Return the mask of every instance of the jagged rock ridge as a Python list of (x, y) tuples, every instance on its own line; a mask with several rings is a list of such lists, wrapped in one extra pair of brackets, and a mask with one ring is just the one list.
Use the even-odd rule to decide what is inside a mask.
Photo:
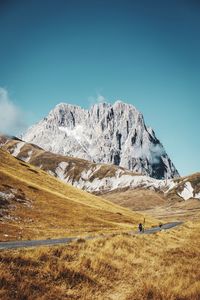
[(142, 114), (132, 105), (117, 101), (113, 105), (106, 103), (95, 104), (90, 110), (85, 110), (78, 106), (63, 103), (59, 104), (42, 120), (37, 124), (31, 127), (22, 137), (24, 141), (33, 143), (48, 151), (64, 155), (81, 158), (97, 163), (105, 163), (117, 165), (133, 171), (159, 179), (170, 178), (179, 176), (178, 172), (168, 156), (163, 146), (156, 137), (154, 132), (151, 128), (146, 126)]

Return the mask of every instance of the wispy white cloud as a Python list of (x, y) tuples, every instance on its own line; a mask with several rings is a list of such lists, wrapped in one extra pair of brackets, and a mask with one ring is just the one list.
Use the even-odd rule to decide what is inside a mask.
[(96, 96), (90, 96), (88, 99), (89, 105), (91, 106), (98, 103), (102, 103), (107, 102), (106, 96), (105, 98), (102, 94), (98, 93), (97, 94)]
[(152, 158), (152, 163), (157, 164), (161, 163), (160, 162), (160, 158), (161, 156), (166, 154), (165, 150), (162, 145), (163, 144), (159, 144), (155, 145), (150, 145), (150, 149)]
[(145, 158), (147, 157), (152, 164), (159, 164), (160, 162), (160, 157), (166, 154), (165, 150), (162, 144), (158, 144), (154, 145), (153, 143), (146, 143), (142, 145), (142, 147), (139, 145), (136, 149), (135, 147), (134, 153), (134, 157), (137, 158)]
[(26, 126), (25, 127), (25, 122), (23, 120), (23, 114), (19, 107), (18, 107), (11, 101), (9, 97), (8, 92), (5, 88), (0, 87), (0, 133), (15, 135), (20, 133)]
[(96, 100), (96, 102), (101, 103), (106, 102), (107, 101), (105, 97), (103, 95), (99, 94), (98, 93)]

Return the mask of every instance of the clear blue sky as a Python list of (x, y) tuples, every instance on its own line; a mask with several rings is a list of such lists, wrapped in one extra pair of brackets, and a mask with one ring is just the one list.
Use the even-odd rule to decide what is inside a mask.
[(26, 120), (29, 126), (43, 117), (59, 102), (67, 102), (85, 107), (90, 107), (91, 97), (95, 98), (100, 93), (111, 103), (117, 99), (123, 100), (136, 106), (144, 115), (146, 123), (154, 129), (180, 173), (186, 175), (200, 170), (200, 123), (199, 119), (200, 107), (200, 1), (196, 0), (150, 0), (137, 1), (115, 0), (50, 0), (46, 1), (36, 0), (0, 0), (0, 86), (7, 90), (14, 104), (22, 109), (28, 116)]

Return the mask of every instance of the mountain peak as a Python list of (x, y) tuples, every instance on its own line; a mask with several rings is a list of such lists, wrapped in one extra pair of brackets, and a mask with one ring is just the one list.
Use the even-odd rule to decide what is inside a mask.
[(81, 109), (81, 107), (77, 105), (66, 103), (62, 102), (58, 104), (53, 108), (53, 112), (55, 110), (62, 109), (66, 110), (67, 109)]
[(143, 116), (133, 105), (125, 103), (118, 99), (113, 105), (106, 103), (97, 103), (88, 110), (83, 109), (79, 106), (63, 103), (58, 104), (43, 121), (30, 128), (23, 137), (24, 140), (38, 145), (48, 151), (89, 160), (96, 163), (108, 163), (121, 166), (132, 171), (151, 176), (160, 179), (178, 176), (178, 172), (169, 158), (166, 153), (163, 146), (156, 137), (152, 129), (146, 127)]

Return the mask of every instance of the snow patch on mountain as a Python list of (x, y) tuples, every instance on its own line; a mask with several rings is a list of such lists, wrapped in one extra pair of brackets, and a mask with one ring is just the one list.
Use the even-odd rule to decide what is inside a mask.
[(96, 169), (97, 168), (93, 168), (91, 169), (82, 171), (80, 175), (81, 178), (85, 181), (90, 179), (90, 178), (94, 173)]
[(195, 198), (200, 200), (200, 192), (198, 193), (196, 193), (194, 197)]
[(29, 162), (32, 156), (33, 152), (31, 149), (29, 152), (28, 150), (28, 156), (25, 158), (22, 159), (26, 162)]
[(61, 162), (61, 164), (60, 162), (55, 170), (55, 173), (58, 178), (62, 180), (64, 180), (66, 176), (66, 169), (68, 165), (68, 163), (66, 162)]
[[(116, 189), (127, 188), (146, 188), (155, 190), (158, 189), (162, 189), (166, 187), (166, 182), (162, 180), (159, 180), (145, 176), (130, 175), (126, 174), (124, 170), (119, 169), (115, 172), (113, 176), (104, 176), (103, 178), (95, 177), (95, 173), (96, 173), (100, 170), (102, 166), (98, 166), (87, 169), (81, 172), (79, 176), (78, 175), (76, 179), (73, 175), (71, 177), (66, 169), (70, 165), (66, 162), (62, 162), (58, 164), (58, 165), (55, 171), (56, 172), (48, 171), (48, 173), (57, 177), (66, 183), (72, 184), (76, 187), (85, 190), (89, 192), (106, 192), (111, 191)], [(75, 169), (75, 166), (69, 170), (72, 172), (73, 168)]]
[(12, 153), (13, 156), (16, 157), (17, 157), (17, 156), (20, 152), (21, 148), (25, 145), (25, 142), (20, 142), (18, 143), (17, 143)]
[[(184, 185), (184, 187), (182, 191), (177, 194), (182, 197), (185, 200), (187, 200), (191, 198), (199, 199), (200, 201), (200, 192), (196, 193), (194, 192), (194, 188), (192, 186), (190, 181), (186, 181)], [(188, 180), (187, 178), (186, 180)]]
[(190, 182), (188, 180), (184, 185), (184, 190), (183, 188), (182, 192), (178, 193), (180, 197), (181, 196), (184, 200), (187, 200), (193, 197), (193, 188)]
[(86, 181), (81, 178), (79, 181), (74, 181), (72, 184), (78, 188), (89, 191), (90, 192), (106, 192), (111, 191), (116, 189), (127, 188), (146, 188), (155, 190), (161, 188), (166, 184), (162, 181), (164, 180), (159, 180), (153, 179), (147, 176), (137, 176), (123, 175), (119, 177), (106, 177), (101, 179), (97, 178), (96, 178), (92, 181)]

